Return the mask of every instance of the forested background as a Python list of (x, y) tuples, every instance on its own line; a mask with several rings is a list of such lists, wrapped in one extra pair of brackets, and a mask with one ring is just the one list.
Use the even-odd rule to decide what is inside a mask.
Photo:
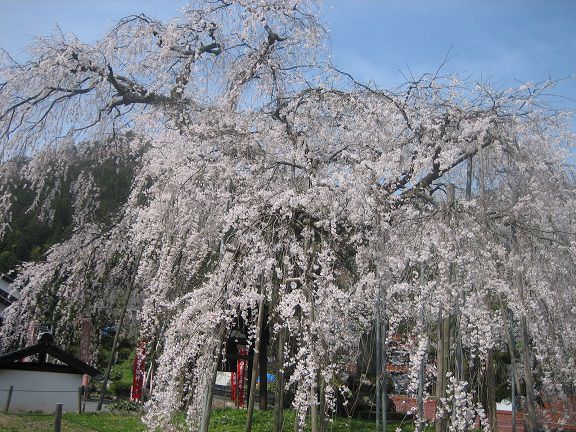
[[(83, 181), (84, 176), (91, 176), (98, 191), (100, 199), (99, 205), (93, 209), (92, 218), (98, 223), (108, 225), (112, 223), (120, 207), (127, 199), (140, 156), (120, 151), (116, 158), (107, 157), (102, 160), (98, 142), (85, 142), (76, 147), (69, 147), (68, 152), (72, 162), (67, 170), (44, 185), (40, 194), (19, 173), (29, 169), (30, 159), (23, 157), (9, 161), (17, 166), (16, 173), (9, 186), (13, 198), (11, 205), (12, 218), (4, 236), (0, 238), (0, 273), (9, 273), (25, 262), (42, 260), (49, 247), (70, 237), (74, 229), (74, 205), (78, 198), (78, 181)], [(55, 190), (55, 195), (51, 201), (48, 209), (38, 204), (41, 194), (47, 194)], [(126, 140), (118, 140), (114, 145), (128, 144), (131, 137), (127, 135)], [(51, 212), (50, 217), (45, 217), (45, 212)]]

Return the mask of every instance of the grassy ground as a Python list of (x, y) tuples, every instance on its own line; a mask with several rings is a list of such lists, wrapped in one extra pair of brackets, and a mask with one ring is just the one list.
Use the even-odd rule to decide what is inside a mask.
[[(246, 411), (242, 410), (228, 409), (218, 409), (213, 412), (210, 425), (210, 431), (217, 432), (244, 432), (246, 424)], [(329, 423), (328, 432), (373, 432), (375, 428), (374, 422), (365, 420), (353, 420), (338, 418)], [(272, 432), (273, 411), (255, 411), (254, 416), (254, 432)], [(288, 432), (293, 432), (295, 416), (293, 411), (286, 411), (285, 415), (283, 431)], [(393, 432), (399, 427), (406, 432), (411, 432), (414, 430), (412, 424), (401, 424), (397, 422), (388, 424), (388, 431)], [(305, 431), (309, 431), (308, 427)]]
[[(137, 415), (102, 413), (99, 414), (64, 414), (62, 424), (62, 432), (140, 432), (146, 430)], [(0, 414), (0, 432), (53, 432), (53, 417), (49, 415), (6, 415)], [(226, 408), (215, 410), (212, 414), (210, 432), (245, 432), (246, 411)], [(330, 432), (373, 432), (375, 428), (372, 421), (337, 419), (329, 425)], [(255, 411), (253, 432), (270, 432), (272, 428), (272, 411)], [(284, 424), (284, 431), (294, 432), (294, 413), (288, 410)], [(388, 426), (388, 431), (393, 432), (401, 425), (397, 423), (393, 423)], [(406, 432), (413, 431), (412, 425), (406, 424), (401, 427)]]
[[(145, 430), (144, 426), (140, 420), (139, 416), (133, 415), (121, 415), (104, 413), (106, 414), (63, 414), (61, 432), (140, 432)], [(53, 416), (33, 414), (25, 415), (6, 415), (0, 414), (0, 432), (54, 432), (54, 421)]]

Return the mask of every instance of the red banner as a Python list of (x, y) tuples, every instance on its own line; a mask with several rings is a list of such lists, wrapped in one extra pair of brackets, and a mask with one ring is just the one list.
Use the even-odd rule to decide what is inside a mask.
[(146, 341), (140, 341), (136, 350), (133, 367), (133, 384), (131, 390), (131, 394), (130, 398), (134, 401), (140, 401), (142, 398), (143, 386), (145, 375), (145, 367), (146, 345)]
[[(236, 405), (239, 407), (244, 407), (244, 386), (246, 371), (247, 363), (246, 359), (237, 359), (237, 372), (231, 372), (231, 399), (237, 401)], [(244, 349), (238, 349), (238, 356), (246, 356), (248, 351)]]

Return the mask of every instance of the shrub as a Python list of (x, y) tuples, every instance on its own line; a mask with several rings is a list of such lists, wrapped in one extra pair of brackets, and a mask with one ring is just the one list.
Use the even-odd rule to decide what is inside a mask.
[(110, 388), (111, 392), (115, 394), (118, 397), (126, 397), (130, 396), (130, 390), (131, 384), (123, 381), (116, 381), (111, 384)]
[(130, 412), (136, 412), (140, 411), (140, 407), (139, 403), (126, 399), (121, 399), (123, 400), (118, 400), (108, 405), (108, 406), (111, 411)]

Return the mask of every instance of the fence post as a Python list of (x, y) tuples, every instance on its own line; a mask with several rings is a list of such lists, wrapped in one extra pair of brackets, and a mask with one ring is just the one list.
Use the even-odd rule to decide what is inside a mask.
[(4, 413), (6, 413), (7, 414), (9, 410), (11, 399), (14, 387), (13, 385), (10, 385), (8, 392), (6, 403), (4, 409)]
[(78, 407), (78, 414), (82, 414), (82, 400), (83, 390), (83, 386), (79, 387), (78, 388), (78, 401), (77, 399), (78, 404), (77, 409)]
[(63, 404), (59, 403), (60, 404), (56, 404), (55, 416), (54, 421), (54, 432), (61, 432), (61, 428), (62, 412)]

